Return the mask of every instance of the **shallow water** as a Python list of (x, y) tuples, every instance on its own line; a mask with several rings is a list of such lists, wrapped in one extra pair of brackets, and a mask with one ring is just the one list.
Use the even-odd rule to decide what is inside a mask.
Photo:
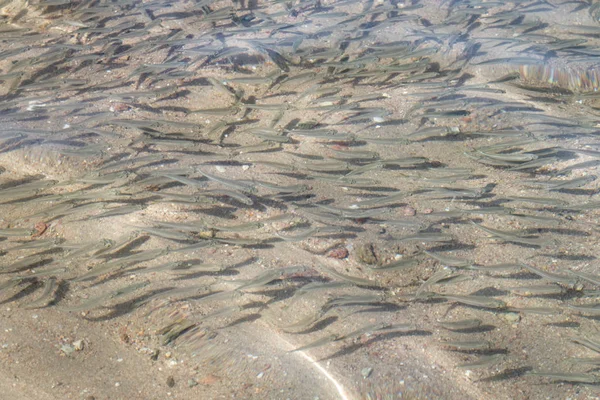
[[(598, 327), (598, 144), (596, 48), (600, 31), (596, 6), (585, 3), (399, 2), (108, 2), (5, 3), (0, 34), (0, 199), (2, 250), (3, 376), (19, 376), (21, 398), (179, 398), (334, 399), (457, 398), (593, 398), (600, 380), (593, 359), (600, 350)], [(87, 343), (80, 349), (71, 349), (78, 338)]]

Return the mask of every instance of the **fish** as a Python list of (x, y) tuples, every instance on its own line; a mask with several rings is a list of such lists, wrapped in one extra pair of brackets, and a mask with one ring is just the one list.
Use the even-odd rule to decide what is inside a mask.
[(434, 253), (424, 250), (423, 253), (428, 255), (441, 263), (445, 266), (454, 267), (470, 267), (474, 263), (470, 261), (465, 259), (442, 255), (438, 253)]
[(290, 353), (299, 352), (303, 352), (307, 350), (323, 346), (333, 342), (339, 339), (339, 336), (336, 334), (330, 334), (323, 337), (303, 346), (294, 349), (290, 351)]
[(381, 302), (386, 297), (379, 294), (374, 295), (359, 295), (355, 296), (351, 295), (345, 296), (341, 296), (330, 299), (323, 307), (324, 311), (334, 307), (337, 307), (353, 305), (364, 305), (375, 304)]
[(509, 242), (533, 246), (544, 246), (550, 244), (550, 242), (541, 238), (537, 237), (523, 237), (523, 235), (518, 233), (507, 232), (483, 226), (472, 221), (469, 222), (473, 225), (496, 238)]
[(545, 315), (557, 315), (562, 313), (561, 309), (549, 307), (508, 307), (506, 310), (508, 311), (528, 314)]
[(495, 309), (502, 310), (500, 309), (504, 309), (508, 306), (504, 301), (490, 297), (485, 296), (467, 295), (440, 295), (438, 296), (447, 300), (452, 301), (471, 306), (484, 308)]
[(41, 295), (33, 301), (28, 303), (24, 308), (31, 309), (42, 308), (47, 306), (54, 301), (53, 297), (58, 287), (58, 282), (56, 278), (50, 278), (45, 280), (43, 284), (43, 291)]
[(526, 373), (527, 375), (531, 376), (535, 376), (547, 378), (553, 381), (566, 382), (573, 383), (596, 384), (600, 383), (600, 378), (594, 375), (579, 373), (553, 372), (537, 372), (531, 371)]
[(575, 364), (581, 364), (593, 366), (597, 366), (600, 365), (600, 357), (593, 357), (591, 358), (571, 358), (569, 361)]
[(406, 258), (401, 258), (395, 261), (390, 262), (390, 263), (375, 267), (371, 266), (370, 268), (375, 272), (380, 271), (396, 271), (411, 268), (418, 264), (418, 260), (413, 257), (404, 257)]
[(322, 309), (313, 314), (310, 314), (304, 318), (303, 318), (292, 324), (280, 327), (287, 332), (302, 331), (307, 329), (323, 317), (326, 313), (326, 311)]
[(539, 269), (527, 264), (522, 263), (521, 266), (531, 272), (553, 282), (561, 283), (565, 284), (569, 286), (575, 286), (575, 281), (571, 277), (563, 275), (556, 274)]
[(589, 175), (587, 176), (570, 180), (558, 183), (551, 184), (548, 188), (549, 191), (558, 191), (562, 190), (573, 189), (583, 186), (587, 185), (589, 183), (594, 181), (597, 177), (593, 175)]
[(501, 354), (494, 354), (492, 355), (479, 357), (479, 358), (469, 362), (457, 365), (457, 368), (464, 369), (486, 368), (498, 363), (504, 356)]
[(427, 242), (450, 242), (454, 240), (452, 236), (446, 234), (434, 232), (418, 232), (420, 233), (405, 236), (395, 239), (400, 242), (412, 241)]
[(256, 193), (256, 188), (252, 185), (223, 178), (204, 172), (201, 168), (195, 168), (195, 171), (201, 174), (210, 180), (221, 184), (227, 187), (244, 192), (251, 193)]
[(292, 274), (302, 272), (304, 272), (308, 269), (305, 267), (288, 267), (275, 270), (268, 270), (259, 275), (253, 279), (247, 282), (242, 284), (235, 289), (236, 292), (240, 292), (243, 290), (260, 287), (264, 286), (276, 280), (283, 278), (287, 274)]
[(187, 233), (157, 228), (143, 227), (131, 225), (130, 227), (134, 228), (142, 232), (147, 233), (151, 235), (166, 239), (180, 241), (188, 241), (194, 238)]
[(145, 208), (140, 205), (131, 205), (127, 206), (123, 206), (111, 209), (104, 212), (100, 214), (92, 216), (91, 219), (96, 219), (112, 217), (117, 216), (124, 215), (143, 210)]
[(449, 330), (455, 331), (468, 330), (475, 329), (481, 326), (482, 322), (480, 319), (465, 319), (467, 320), (453, 321), (439, 321), (438, 324), (442, 327)]
[(583, 337), (571, 337), (571, 341), (575, 343), (579, 344), (589, 349), (598, 353), (600, 353), (600, 341), (590, 339)]
[(165, 249), (157, 249), (153, 250), (148, 250), (127, 256), (121, 257), (114, 260), (99, 265), (74, 279), (75, 282), (80, 282), (89, 280), (105, 274), (121, 270), (126, 266), (151, 260), (166, 253)]
[(598, 304), (584, 305), (578, 305), (568, 304), (567, 307), (568, 308), (582, 315), (595, 316), (600, 316), (600, 305)]
[(145, 281), (141, 282), (138, 282), (121, 288), (114, 291), (107, 292), (83, 302), (78, 305), (66, 306), (59, 306), (60, 309), (67, 312), (78, 312), (87, 311), (103, 305), (107, 302), (113, 299), (127, 295), (143, 288), (149, 285), (149, 281)]
[(429, 287), (446, 278), (453, 274), (453, 270), (448, 267), (444, 267), (439, 270), (429, 277), (417, 290), (415, 294), (415, 298), (423, 298), (427, 295), (427, 291)]
[(508, 288), (513, 292), (523, 296), (529, 296), (552, 295), (557, 295), (565, 293), (565, 289), (557, 285), (531, 285), (529, 286), (524, 286)]
[(378, 286), (376, 282), (366, 279), (353, 276), (347, 275), (340, 273), (333, 269), (322, 266), (321, 265), (319, 269), (323, 271), (326, 275), (330, 275), (343, 281), (346, 281), (356, 285), (363, 286)]
[(476, 340), (472, 341), (447, 341), (441, 342), (441, 345), (455, 351), (478, 351), (487, 350), (491, 348), (491, 342), (484, 340)]

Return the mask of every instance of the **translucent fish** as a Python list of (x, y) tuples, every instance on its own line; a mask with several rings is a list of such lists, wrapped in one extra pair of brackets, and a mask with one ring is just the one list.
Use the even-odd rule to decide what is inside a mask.
[(457, 365), (457, 368), (465, 369), (486, 368), (491, 366), (499, 362), (503, 358), (503, 354), (493, 354), (495, 355), (483, 356), (477, 359), (470, 362)]
[(564, 382), (577, 383), (592, 384), (596, 384), (600, 383), (600, 377), (594, 375), (579, 373), (548, 372), (527, 372), (527, 375), (532, 376), (537, 376), (541, 377), (548, 378), (553, 381)]
[(33, 301), (27, 304), (24, 308), (32, 309), (45, 307), (46, 306), (53, 301), (54, 294), (58, 286), (57, 279), (55, 278), (50, 278), (45, 280), (43, 286), (43, 291), (41, 295)]
[(465, 319), (467, 320), (453, 321), (441, 321), (437, 323), (441, 326), (446, 329), (456, 331), (474, 329), (478, 328), (483, 322), (479, 319)]

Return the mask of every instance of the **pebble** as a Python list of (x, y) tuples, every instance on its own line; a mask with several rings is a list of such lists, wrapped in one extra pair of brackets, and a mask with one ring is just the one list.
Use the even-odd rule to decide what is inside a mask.
[(340, 259), (344, 259), (348, 257), (349, 253), (348, 249), (344, 247), (339, 247), (334, 249), (329, 252), (328, 257), (333, 258)]
[(74, 342), (73, 343), (74, 350), (79, 351), (83, 350), (84, 348), (84, 344), (83, 340), (78, 340)]
[(115, 103), (108, 109), (112, 112), (121, 112), (126, 111), (130, 108), (129, 105), (128, 105), (124, 103)]
[(61, 350), (65, 355), (70, 356), (75, 350), (75, 349), (72, 345), (68, 344), (64, 344), (61, 346)]
[(416, 211), (413, 207), (407, 206), (403, 208), (402, 212), (404, 216), (412, 216), (416, 215)]
[(188, 382), (188, 387), (190, 387), (190, 388), (198, 385), (198, 382), (197, 381), (193, 379), (189, 379)]
[(175, 386), (175, 381), (173, 376), (169, 376), (166, 381), (167, 386), (171, 388)]
[(374, 252), (373, 245), (370, 243), (366, 243), (356, 247), (356, 256), (358, 260), (368, 265), (373, 265), (377, 263), (377, 259)]
[(371, 374), (373, 370), (373, 368), (371, 367), (367, 367), (362, 369), (361, 373), (364, 379), (368, 378)]
[(520, 314), (518, 313), (512, 313), (511, 312), (503, 314), (503, 316), (507, 321), (508, 322), (514, 324), (519, 322), (521, 318)]
[(210, 374), (202, 378), (200, 382), (201, 383), (204, 385), (211, 385), (217, 382), (220, 378), (215, 375)]

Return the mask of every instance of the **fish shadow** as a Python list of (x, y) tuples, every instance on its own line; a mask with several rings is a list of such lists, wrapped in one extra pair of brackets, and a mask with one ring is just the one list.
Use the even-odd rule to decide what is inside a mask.
[(224, 328), (228, 328), (232, 327), (245, 323), (253, 322), (261, 318), (263, 316), (259, 313), (253, 313), (235, 320), (228, 324), (223, 327)]
[(521, 377), (525, 375), (529, 372), (533, 370), (533, 368), (528, 366), (523, 367), (507, 369), (500, 373), (492, 376), (477, 380), (477, 382), (496, 382)]
[(502, 290), (497, 289), (493, 287), (486, 287), (488, 288), (483, 288), (477, 291), (470, 294), (470, 295), (477, 296), (490, 296), (488, 297), (497, 296), (505, 296), (509, 294), (510, 294), (510, 292)]
[(533, 228), (522, 231), (530, 235), (541, 233), (554, 233), (559, 235), (563, 235), (583, 237), (587, 237), (592, 236), (587, 232), (579, 230), (572, 229), (556, 228)]
[(302, 331), (296, 332), (290, 332), (288, 333), (301, 334), (307, 334), (316, 332), (322, 330), (336, 322), (339, 318), (338, 316), (331, 316), (319, 321), (311, 327)]
[(358, 314), (376, 312), (393, 312), (402, 310), (407, 308), (407, 306), (405, 305), (400, 305), (393, 303), (389, 303), (386, 302), (378, 304), (376, 307), (373, 307), (356, 311), (351, 314)]
[(85, 316), (84, 319), (94, 322), (106, 321), (123, 316), (144, 305), (144, 300), (148, 300), (152, 298), (152, 297), (161, 293), (166, 292), (173, 288), (160, 288), (162, 289), (157, 289), (134, 298), (108, 307), (110, 311), (103, 315), (95, 317), (89, 316)]
[(491, 348), (493, 349), (473, 350), (462, 350), (458, 349), (448, 350), (455, 353), (470, 354), (474, 354), (482, 356), (488, 356), (500, 354), (506, 355), (510, 352), (506, 349), (498, 348)]
[(565, 322), (561, 322), (547, 323), (543, 325), (547, 326), (551, 326), (563, 328), (578, 328), (582, 325), (578, 322), (570, 321), (563, 321)]
[(496, 326), (487, 324), (489, 325), (482, 325), (477, 327), (464, 329), (455, 329), (451, 330), (452, 332), (468, 334), (473, 333), (483, 333), (492, 331), (496, 329)]
[(454, 243), (450, 244), (444, 244), (426, 249), (431, 252), (445, 251), (466, 250), (475, 250), (477, 246), (468, 244), (458, 243)]
[(28, 285), (12, 296), (7, 299), (0, 301), (0, 304), (5, 304), (13, 302), (28, 296), (28, 295), (32, 294), (42, 287), (42, 283), (36, 280), (34, 281), (27, 281)]
[[(202, 271), (194, 273), (180, 275), (172, 279), (174, 281), (183, 281), (191, 279), (196, 279), (211, 276), (217, 277), (221, 277), (234, 276), (239, 275), (239, 272), (233, 269), (226, 269), (226, 270), (215, 272)], [(186, 270), (179, 270), (183, 272)]]
[(600, 193), (600, 189), (564, 189), (560, 190), (554, 190), (557, 192), (561, 193), (574, 195), (591, 196), (595, 195), (599, 193)]
[[(511, 279), (532, 280), (539, 280), (543, 279), (538, 275), (530, 272), (519, 272), (515, 273), (511, 273), (507, 275), (498, 275), (496, 274), (492, 275), (496, 278), (503, 279)], [(489, 271), (491, 273), (495, 271)]]
[(364, 342), (360, 343), (353, 344), (349, 346), (344, 347), (335, 353), (331, 355), (324, 358), (317, 360), (320, 361), (325, 361), (341, 357), (352, 354), (358, 350), (362, 347), (368, 346), (373, 344), (379, 342), (392, 339), (399, 337), (414, 336), (431, 336), (433, 332), (422, 330), (417, 329), (412, 331), (406, 332), (393, 332), (378, 334), (372, 338)]
[(540, 254), (540, 256), (570, 261), (592, 261), (597, 259), (597, 257), (593, 256), (578, 254), (554, 254), (547, 253), (543, 254)]

